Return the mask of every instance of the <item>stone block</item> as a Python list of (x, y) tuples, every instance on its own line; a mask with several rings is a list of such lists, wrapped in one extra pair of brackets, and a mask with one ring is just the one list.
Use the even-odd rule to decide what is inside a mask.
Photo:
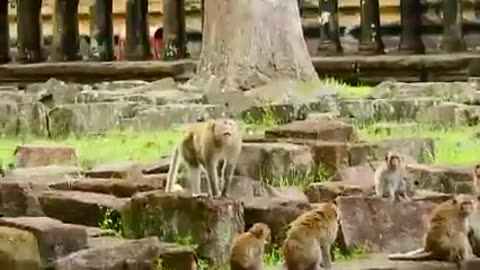
[(66, 190), (90, 192), (113, 195), (117, 197), (131, 197), (134, 193), (155, 190), (164, 189), (166, 179), (166, 175), (153, 175), (144, 176), (140, 179), (133, 181), (118, 179), (90, 178), (83, 178), (52, 184), (50, 187), (57, 190)]
[(77, 156), (76, 150), (74, 147), (66, 145), (56, 145), (53, 144), (49, 145), (18, 145), (14, 153), (15, 153), (15, 168), (24, 167), (32, 167), (54, 165), (76, 165), (78, 161)]
[[(106, 270), (129, 269), (152, 269), (152, 266), (161, 267), (166, 267), (160, 269), (168, 269), (191, 270), (196, 269), (196, 264), (194, 258), (194, 252), (190, 248), (176, 244), (162, 243), (155, 237), (151, 237), (137, 240), (128, 240), (110, 247), (92, 248), (73, 253), (52, 263), (49, 269), (56, 270), (68, 270), (72, 269), (85, 270)], [(160, 258), (161, 265), (157, 264), (158, 258)]]
[(26, 231), (14, 228), (5, 227), (1, 226), (0, 229), (0, 264), (2, 268), (7, 270), (11, 269), (20, 270), (41, 270), (41, 260), (37, 240), (34, 235)]
[(358, 135), (355, 129), (352, 125), (343, 122), (331, 120), (309, 120), (305, 121), (297, 121), (273, 128), (265, 131), (265, 138), (279, 138), (302, 139), (306, 139), (341, 142), (350, 142), (358, 140)]
[(337, 197), (342, 196), (359, 196), (368, 194), (368, 189), (364, 187), (351, 185), (336, 181), (331, 182), (319, 182), (313, 183), (308, 186), (305, 191), (310, 203), (330, 202), (334, 201)]
[(75, 225), (62, 223), (61, 221), (49, 218), (50, 217), (17, 217), (15, 218), (0, 218), (0, 226), (3, 226), (20, 229), (30, 232), (34, 235), (37, 240), (42, 263), (43, 264), (47, 264), (54, 261), (59, 258), (87, 247), (87, 232), (84, 226)]
[(122, 218), (123, 232), (126, 237), (135, 238), (150, 236), (156, 236), (163, 241), (174, 242), (181, 240), (188, 240), (190, 244), (198, 245), (197, 250), (199, 256), (208, 259), (212, 265), (222, 265), (228, 262), (230, 248), (233, 239), (237, 233), (244, 232), (244, 211), (242, 203), (226, 199), (210, 199), (202, 197), (190, 197), (180, 194), (152, 191), (135, 195), (122, 209)]
[(117, 162), (115, 163), (101, 164), (96, 166), (85, 172), (85, 177), (98, 178), (116, 178), (132, 180), (136, 180), (142, 178), (142, 167), (140, 164), (133, 162)]
[(48, 186), (28, 183), (29, 182), (20, 182), (16, 181), (2, 180), (0, 183), (0, 215), (7, 217), (32, 216), (43, 216), (44, 214), (38, 201), (38, 195), (44, 190), (48, 189)]
[(242, 151), (237, 165), (237, 169), (242, 175), (246, 175), (254, 179), (265, 179), (271, 181), (278, 180), (284, 178), (308, 175), (312, 171), (313, 161), (312, 154), (309, 147), (300, 145), (285, 143), (244, 143), (242, 147)]
[(423, 238), (426, 231), (426, 227), (434, 208), (438, 203), (437, 201), (433, 202), (427, 199), (423, 200), (407, 202), (390, 202), (384, 198), (364, 197), (355, 197), (339, 197), (336, 199), (341, 215), (340, 223), (342, 228), (343, 238), (347, 247), (353, 247), (357, 245), (365, 246), (370, 250), (374, 252), (404, 252), (420, 248), (423, 244)]
[(79, 224), (89, 226), (99, 226), (104, 219), (107, 209), (119, 210), (121, 207), (127, 200), (114, 197), (110, 195), (89, 192), (75, 191), (46, 191), (41, 194), (38, 199), (46, 216), (57, 219), (67, 223)]
[(437, 166), (421, 164), (408, 164), (407, 169), (416, 188), (434, 191), (444, 193), (472, 193), (474, 189), (473, 185), (473, 181), (471, 173), (471, 168), (466, 166)]

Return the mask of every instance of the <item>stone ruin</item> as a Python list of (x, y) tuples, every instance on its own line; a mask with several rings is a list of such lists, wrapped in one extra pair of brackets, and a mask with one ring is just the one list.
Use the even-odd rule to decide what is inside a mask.
[[(384, 120), (407, 120), (444, 125), (474, 125), (478, 123), (479, 99), (476, 81), (453, 83), (408, 83), (385, 82), (375, 87), (368, 99), (340, 98), (334, 86), (327, 94), (300, 103), (287, 87), (262, 88), (260, 92), (274, 102), (267, 107), (259, 105), (246, 96), (239, 99), (238, 93), (201, 94), (181, 89), (170, 78), (155, 82), (129, 81), (105, 82), (87, 85), (73, 84), (52, 79), (42, 84), (32, 84), (22, 89), (5, 85), (0, 93), (0, 121), (2, 134), (15, 135), (26, 133), (56, 137), (73, 133), (78, 135), (97, 134), (113, 128), (129, 127), (140, 130), (165, 128), (175, 123), (187, 123), (218, 116), (225, 111), (224, 102), (230, 101), (229, 114), (262, 119), (267, 112), (284, 124), (267, 129), (263, 134), (245, 135), (242, 153), (231, 188), (230, 199), (211, 200), (163, 192), (170, 159), (166, 156), (152, 163), (131, 162), (98, 164), (90, 168), (80, 168), (77, 150), (68, 145), (19, 145), (14, 154), (14, 166), (0, 182), (0, 238), (14, 241), (0, 241), (0, 265), (18, 269), (40, 269), (46, 265), (51, 269), (149, 269), (160, 261), (168, 269), (203, 269), (200, 264), (208, 262), (213, 269), (226, 262), (233, 237), (256, 222), (265, 222), (272, 228), (273, 244), (280, 244), (285, 236), (286, 226), (314, 203), (336, 200), (342, 215), (337, 246), (347, 250), (357, 247), (366, 247), (372, 254), (365, 260), (334, 263), (334, 269), (453, 269), (453, 264), (434, 262), (393, 262), (386, 259), (386, 253), (411, 250), (420, 246), (429, 214), (435, 205), (451, 197), (452, 193), (472, 193), (471, 167), (430, 165), (436, 147), (434, 138), (407, 138), (366, 141), (360, 140), (355, 125)], [(372, 197), (373, 167), (388, 150), (400, 151), (407, 159), (409, 173), (417, 195), (412, 202), (391, 204), (381, 199)], [(403, 125), (380, 124), (375, 128), (394, 132)], [(107, 220), (116, 231), (99, 229), (99, 225)], [(480, 260), (473, 260), (463, 269), (477, 269)]]

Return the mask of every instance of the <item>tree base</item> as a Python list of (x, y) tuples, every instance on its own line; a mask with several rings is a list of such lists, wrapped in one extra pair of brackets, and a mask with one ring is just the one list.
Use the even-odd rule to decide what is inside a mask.
[(196, 74), (187, 84), (203, 89), (212, 76), (219, 80), (221, 89), (225, 91), (247, 90), (263, 85), (280, 78), (287, 78), (305, 81), (318, 80), (318, 76), (313, 66), (303, 34), (297, 0), (211, 0), (205, 2), (205, 17), (203, 33), (202, 50)]

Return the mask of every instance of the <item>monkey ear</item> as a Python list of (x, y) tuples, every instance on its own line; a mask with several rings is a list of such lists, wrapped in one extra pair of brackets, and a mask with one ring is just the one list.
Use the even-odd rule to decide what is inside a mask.
[(386, 162), (388, 162), (390, 155), (389, 151), (388, 153), (386, 153), (384, 158)]

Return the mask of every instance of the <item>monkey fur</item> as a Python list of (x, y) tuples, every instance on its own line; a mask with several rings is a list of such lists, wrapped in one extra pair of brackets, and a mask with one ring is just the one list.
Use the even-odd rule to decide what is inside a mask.
[(271, 242), (271, 231), (268, 225), (261, 223), (255, 223), (248, 231), (237, 236), (233, 242), (230, 254), (230, 266), (231, 270), (263, 270), (263, 257), (265, 246), (267, 243)]
[(424, 247), (407, 253), (398, 253), (389, 255), (389, 260), (413, 260), (417, 261), (434, 260), (455, 262), (459, 267), (462, 261), (472, 257), (472, 251), (468, 236), (470, 229), (468, 218), (477, 210), (477, 200), (466, 194), (459, 194), (453, 198), (442, 203), (437, 206), (432, 213), (424, 240)]
[[(188, 180), (190, 184), (193, 196), (201, 195), (201, 180), (200, 176), (202, 167), (206, 173), (209, 193), (212, 197), (226, 196), (241, 150), (242, 144), (242, 134), (236, 121), (228, 118), (220, 118), (200, 123), (194, 123), (186, 133), (180, 143), (176, 146), (172, 156), (166, 184), (165, 192), (171, 192), (176, 181), (180, 159), (183, 160), (187, 168)], [(224, 160), (221, 179), (217, 176), (217, 169), (220, 160)]]
[(337, 206), (333, 203), (320, 203), (313, 209), (303, 214), (291, 223), (281, 250), (284, 257), (287, 270), (316, 270), (320, 264), (326, 269), (330, 269), (332, 265), (330, 250), (332, 245), (335, 241), (337, 235), (338, 229), (339, 212)]
[(473, 180), (474, 192), (477, 197), (480, 197), (480, 164), (476, 164), (474, 168), (472, 174)]
[(402, 198), (408, 200), (409, 198), (410, 186), (406, 178), (406, 168), (405, 168), (403, 156), (398, 153), (390, 151), (385, 156), (385, 162), (379, 167), (375, 170), (375, 192), (376, 196), (381, 197), (385, 197), (393, 201)]

